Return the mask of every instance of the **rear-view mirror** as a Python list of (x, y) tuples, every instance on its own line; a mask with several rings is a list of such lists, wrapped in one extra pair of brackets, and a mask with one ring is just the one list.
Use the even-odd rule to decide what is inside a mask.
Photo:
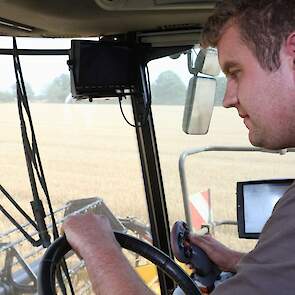
[(271, 215), (275, 205), (294, 180), (292, 179), (281, 179), (279, 180), (265, 180), (241, 182), (237, 182), (237, 210), (238, 226), (239, 238), (258, 239), (261, 232), (265, 224)]
[(213, 78), (193, 76), (190, 80), (188, 88), (185, 106), (183, 120), (183, 131), (188, 134), (207, 134), (212, 114), (214, 103), (216, 87), (216, 80)]
[[(208, 132), (213, 110), (216, 100), (217, 94), (216, 96), (217, 83), (215, 77), (220, 74), (220, 70), (216, 49), (200, 49), (194, 61), (192, 56), (195, 50), (188, 53), (188, 64), (189, 72), (194, 75), (191, 79), (188, 87), (183, 119), (183, 131), (188, 134), (195, 135), (202, 135)], [(220, 105), (220, 97), (218, 99), (217, 105)]]

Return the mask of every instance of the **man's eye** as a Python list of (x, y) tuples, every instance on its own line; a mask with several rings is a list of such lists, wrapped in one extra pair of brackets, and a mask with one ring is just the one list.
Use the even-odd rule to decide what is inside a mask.
[(227, 75), (228, 78), (232, 78), (233, 79), (237, 78), (240, 72), (240, 70), (231, 70), (233, 71), (229, 71)]

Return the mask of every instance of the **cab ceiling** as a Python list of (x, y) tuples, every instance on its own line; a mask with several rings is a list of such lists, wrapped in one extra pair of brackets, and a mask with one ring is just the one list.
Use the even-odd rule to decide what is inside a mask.
[(31, 0), (0, 0), (0, 35), (19, 36), (52, 37), (86, 37), (110, 34), (125, 33), (131, 31), (158, 31), (184, 29), (196, 27), (201, 27), (207, 18), (212, 13), (214, 1), (206, 1), (189, 8), (183, 7), (180, 9), (162, 9), (123, 10), (106, 10), (101, 8), (98, 0)]

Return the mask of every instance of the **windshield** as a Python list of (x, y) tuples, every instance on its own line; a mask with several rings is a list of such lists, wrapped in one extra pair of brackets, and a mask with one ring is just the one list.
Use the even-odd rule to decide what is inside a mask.
[[(70, 93), (70, 79), (66, 56), (21, 56), (21, 62), (37, 140), (50, 196), (58, 224), (62, 223), (65, 215), (81, 209), (85, 212), (90, 209), (100, 214), (107, 214), (112, 220), (115, 229), (126, 231), (146, 241), (151, 242), (149, 215), (147, 207), (135, 129), (126, 122), (133, 122), (133, 116), (130, 100), (122, 100), (122, 112), (116, 98), (94, 100), (91, 104), (88, 100), (72, 101)], [(178, 165), (180, 155), (185, 151), (197, 148), (213, 146), (249, 146), (247, 130), (234, 110), (215, 106), (208, 135), (187, 136), (182, 130), (182, 120), (187, 88), (191, 76), (187, 69), (187, 58), (185, 54), (176, 59), (166, 58), (153, 61), (148, 64), (152, 96), (152, 109), (170, 225), (179, 220), (185, 220), (185, 212)], [(254, 247), (255, 241), (238, 240), (237, 227), (231, 223), (236, 223), (236, 181), (275, 178), (295, 178), (292, 168), (295, 158), (292, 153), (282, 156), (277, 154), (244, 152), (219, 151), (198, 153), (188, 158), (185, 165), (186, 177), (190, 195), (202, 193), (209, 194), (211, 201), (196, 205), (195, 209), (201, 214), (211, 211), (207, 220), (203, 220), (203, 224), (210, 224), (211, 233), (224, 243), (238, 250), (246, 251)], [(23, 149), (17, 108), (13, 62), (11, 56), (0, 56), (1, 63), (0, 74), (0, 112), (1, 146), (0, 150), (1, 184), (28, 215), (32, 216), (30, 203), (32, 196)], [(31, 246), (4, 215), (0, 215), (0, 229), (1, 241), (0, 262), (3, 268), (8, 255), (7, 249), (17, 249), (26, 263), (31, 266), (37, 261), (42, 249), (33, 251)], [(18, 48), (70, 48), (70, 40), (38, 40), (18, 39)], [(145, 272), (140, 267), (147, 264), (136, 256), (126, 254), (137, 270), (151, 286), (157, 281), (155, 269), (151, 277), (145, 277)], [(1, 195), (1, 205), (22, 225), (28, 223), (5, 197)], [(1, 37), (0, 48), (11, 48), (11, 39)], [(219, 222), (230, 221), (230, 225), (214, 226)], [(26, 227), (30, 234), (35, 233), (32, 228)], [(83, 292), (90, 292), (89, 283)], [(79, 264), (75, 269), (81, 269), (85, 265)], [(45, 220), (50, 228), (49, 218)], [(46, 214), (49, 208), (45, 205)], [(39, 184), (37, 190), (42, 191)], [(155, 286), (154, 292), (159, 292)]]
[[(109, 216), (115, 229), (126, 232), (129, 228), (133, 228), (132, 234), (151, 242), (151, 236), (149, 232), (149, 223), (135, 130), (125, 122), (122, 116), (117, 99), (96, 101), (92, 103), (88, 101), (75, 102), (71, 99), (69, 70), (67, 64), (68, 56), (21, 56), (20, 59), (37, 140), (48, 189), (58, 226), (62, 223), (65, 215), (86, 207), (82, 212), (91, 211)], [(0, 106), (1, 146), (0, 150), (1, 184), (28, 215), (33, 216), (30, 203), (33, 199), (23, 148), (17, 107), (13, 63), (11, 56), (0, 56), (2, 66), (0, 70)], [(28, 265), (34, 264), (43, 252), (41, 247), (34, 251), (31, 246), (5, 215), (0, 214), (0, 231), (2, 247), (0, 253), (2, 269), (8, 256), (7, 249), (16, 248)], [(28, 223), (1, 192), (1, 204), (25, 230), (37, 240), (38, 236), (32, 226), (24, 226)], [(66, 40), (63, 44), (51, 44), (50, 40), (38, 40), (38, 48), (56, 48), (61, 45), (65, 48), (70, 48), (70, 41)], [(131, 121), (133, 117), (130, 103), (123, 102), (124, 115)], [(18, 48), (34, 48), (36, 41), (30, 44), (26, 39), (19, 39)], [(41, 187), (37, 186), (47, 215), (49, 212)], [(77, 263), (70, 267), (76, 274), (83, 265)], [(90, 291), (88, 281), (88, 290), (82, 283), (84, 290), (81, 295)], [(48, 216), (46, 222), (51, 232), (51, 222)], [(134, 265), (137, 258), (130, 255), (130, 259)], [(11, 44), (11, 40), (4, 38), (3, 43), (7, 41)], [(10, 263), (6, 268), (15, 268)], [(31, 135), (28, 129), (29, 139)]]

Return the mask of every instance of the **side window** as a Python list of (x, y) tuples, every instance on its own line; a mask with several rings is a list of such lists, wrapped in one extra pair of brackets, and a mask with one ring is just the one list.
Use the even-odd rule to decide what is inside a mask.
[[(235, 147), (251, 147), (248, 138), (248, 131), (235, 109), (223, 109), (222, 104), (222, 98), (224, 93), (226, 81), (223, 75), (217, 76), (217, 105), (214, 109), (208, 134), (204, 135), (187, 135), (182, 132), (182, 124), (183, 108), (185, 94), (179, 86), (179, 93), (172, 87), (168, 87), (165, 80), (162, 76), (168, 77), (167, 72), (168, 65), (170, 66), (169, 71), (177, 75), (186, 87), (190, 78), (186, 66), (186, 59), (183, 55), (181, 59), (172, 60), (168, 58), (153, 61), (150, 65), (152, 80), (157, 82), (157, 88), (152, 92), (156, 97), (161, 95), (156, 90), (161, 89), (162, 102), (158, 104), (153, 104), (153, 112), (155, 123), (167, 204), (171, 226), (177, 220), (185, 218), (182, 187), (179, 172), (179, 159), (181, 154), (188, 151), (205, 149), (209, 147), (219, 147), (223, 151), (197, 152), (187, 157), (184, 165), (188, 194), (192, 198), (190, 202), (190, 211), (199, 226), (209, 224), (212, 232), (216, 238), (231, 247), (241, 251), (249, 251), (257, 244), (255, 240), (238, 239), (237, 226), (232, 224), (237, 222), (236, 197), (236, 184), (240, 181), (287, 178), (295, 178), (292, 164), (295, 160), (295, 153), (289, 153), (283, 156), (276, 154), (257, 152), (244, 152), (230, 151)], [(161, 72), (162, 64), (166, 65), (165, 70)], [(175, 66), (174, 61), (182, 65)], [(177, 103), (180, 99), (183, 103)], [(221, 223), (225, 225), (215, 226)]]

